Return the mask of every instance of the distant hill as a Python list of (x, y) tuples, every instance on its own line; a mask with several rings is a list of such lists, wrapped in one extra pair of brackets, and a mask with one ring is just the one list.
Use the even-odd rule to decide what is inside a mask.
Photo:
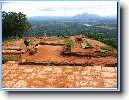
[(29, 20), (52, 20), (65, 19), (71, 18), (71, 15), (70, 17), (64, 16), (31, 16), (33, 17), (28, 17)]
[(103, 17), (96, 14), (82, 13), (83, 14), (79, 14), (74, 16), (36, 16), (28, 17), (28, 20), (31, 20), (29, 21), (34, 20), (59, 20), (63, 19), (64, 21), (64, 19), (69, 20), (81, 20), (90, 21), (99, 20), (110, 19), (114, 19), (112, 20), (117, 19), (117, 16), (111, 16)]
[(41, 36), (45, 33), (49, 36), (53, 36), (57, 35), (64, 36), (68, 35), (69, 37), (70, 35), (85, 34), (91, 32), (95, 32), (104, 36), (104, 37), (111, 38), (116, 38), (117, 40), (117, 17), (111, 16), (104, 17), (94, 14), (82, 13), (84, 14), (79, 14), (75, 16), (36, 16), (28, 17), (28, 19), (32, 26), (30, 30), (26, 31), (24, 35), (27, 36)]
[(95, 14), (83, 13), (84, 14), (79, 14), (75, 16), (72, 17), (77, 20), (77, 19), (80, 20), (84, 20), (97, 19), (104, 18), (100, 16)]

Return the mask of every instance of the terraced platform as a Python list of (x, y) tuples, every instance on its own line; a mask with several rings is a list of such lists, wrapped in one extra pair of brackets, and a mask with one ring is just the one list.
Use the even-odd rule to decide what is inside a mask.
[(2, 87), (5, 88), (117, 88), (117, 67), (110, 67), (92, 66), (88, 66), (84, 67), (80, 66), (51, 66), (33, 65), (18, 65), (18, 63), (13, 61), (9, 61), (8, 63), (4, 64), (2, 64), (2, 83), (3, 81)]

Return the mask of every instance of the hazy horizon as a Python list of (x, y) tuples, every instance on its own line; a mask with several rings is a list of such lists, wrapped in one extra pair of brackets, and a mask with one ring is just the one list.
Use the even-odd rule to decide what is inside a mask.
[[(28, 18), (31, 17), (67, 17), (65, 18), (69, 17), (73, 17), (77, 15), (70, 16), (61, 16), (63, 15), (53, 16), (49, 15), (47, 16), (28, 16)], [(118, 16), (113, 15), (115, 16), (102, 16), (98, 15), (98, 16), (103, 17), (113, 17), (113, 18)], [(82, 14), (84, 13), (79, 13)], [(80, 14), (76, 14), (78, 15)], [(96, 13), (95, 15), (97, 15)], [(89, 13), (88, 12), (88, 14), (89, 14)]]
[(117, 16), (117, 1), (12, 1), (6, 2), (8, 1), (3, 1), (2, 4), (2, 11), (10, 12), (22, 12), (27, 15), (27, 17), (44, 16), (52, 16), (69, 17), (74, 16), (80, 14), (86, 13), (90, 14), (94, 14), (98, 15), (102, 17), (113, 17)]

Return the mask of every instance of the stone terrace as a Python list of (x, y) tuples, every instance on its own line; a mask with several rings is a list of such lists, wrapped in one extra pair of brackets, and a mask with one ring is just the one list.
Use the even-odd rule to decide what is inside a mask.
[(7, 63), (2, 65), (2, 76), (3, 88), (117, 88), (117, 67), (110, 67), (92, 66), (83, 67), (81, 66), (46, 66), (28, 65), (18, 65), (18, 63), (11, 61)]

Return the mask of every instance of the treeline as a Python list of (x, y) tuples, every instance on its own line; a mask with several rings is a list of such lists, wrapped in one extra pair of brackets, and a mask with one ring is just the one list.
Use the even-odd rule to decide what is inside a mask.
[(85, 34), (85, 37), (92, 39), (97, 40), (110, 46), (117, 49), (117, 39), (113, 38), (105, 38), (104, 36), (97, 34), (95, 33), (97, 32), (92, 32)]
[[(40, 20), (42, 21), (38, 20), (31, 20), (30, 23), (32, 24), (32, 28), (24, 33), (26, 34), (24, 35), (29, 36), (42, 36), (46, 33), (49, 36), (53, 36), (58, 35), (62, 36), (69, 35), (84, 34), (90, 32), (95, 32), (99, 34), (103, 34), (106, 37), (117, 38), (117, 31), (116, 24), (114, 24), (115, 29), (109, 29), (105, 27), (106, 28), (96, 27), (99, 25), (103, 26), (104, 24), (105, 26), (105, 23), (102, 21), (90, 22), (85, 22), (70, 20), (65, 20), (67, 19), (63, 20), (64, 19), (60, 20)], [(106, 23), (106, 27), (107, 26), (111, 27), (113, 27), (109, 25), (114, 23)], [(88, 24), (92, 26), (88, 26), (84, 24)]]

